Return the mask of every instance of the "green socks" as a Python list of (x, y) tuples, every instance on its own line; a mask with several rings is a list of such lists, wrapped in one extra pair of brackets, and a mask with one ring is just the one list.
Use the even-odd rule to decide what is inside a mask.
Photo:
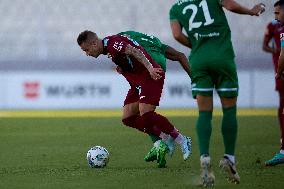
[(237, 126), (236, 109), (237, 109), (236, 106), (232, 106), (234, 107), (224, 108), (223, 109), (223, 113), (222, 128), (222, 132), (225, 149), (225, 154), (234, 155), (237, 136)]
[(209, 153), (209, 145), (212, 129), (211, 121), (212, 119), (212, 111), (199, 111), (199, 115), (196, 126), (196, 131), (197, 131), (199, 147), (200, 155), (210, 154)]
[[(235, 106), (227, 108), (223, 108), (223, 110), (222, 129), (221, 127), (222, 132), (225, 149), (225, 154), (234, 155), (235, 153), (235, 148), (237, 136), (237, 119), (236, 114), (237, 110), (236, 106)], [(200, 154), (201, 155), (209, 154), (209, 146), (212, 129), (211, 121), (212, 119), (212, 112), (210, 111), (200, 111), (196, 126), (197, 133), (199, 146)]]

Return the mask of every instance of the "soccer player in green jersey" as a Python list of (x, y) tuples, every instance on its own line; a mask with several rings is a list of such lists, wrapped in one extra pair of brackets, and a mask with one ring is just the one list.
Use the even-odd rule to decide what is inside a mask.
[[(213, 108), (213, 90), (216, 89), (221, 101), (223, 113), (222, 124), (222, 132), (225, 149), (224, 157), (220, 161), (219, 165), (226, 174), (227, 179), (234, 183), (240, 183), (240, 178), (235, 167), (235, 147), (237, 135), (237, 119), (236, 115), (237, 109), (236, 105), (238, 93), (238, 80), (235, 62), (234, 61), (234, 53), (231, 40), (231, 32), (224, 12), (223, 7), (232, 12), (254, 16), (257, 16), (265, 10), (264, 4), (257, 4), (251, 9), (245, 7), (232, 0), (179, 0), (174, 4), (170, 10), (170, 17), (172, 33), (175, 39), (184, 46), (191, 48), (191, 53), (189, 57), (189, 61), (191, 68), (192, 90), (193, 97), (197, 99), (199, 114), (196, 125), (200, 154), (201, 176), (201, 185), (206, 186), (213, 186), (215, 178), (211, 166), (209, 151), (209, 145), (212, 128), (211, 124)], [(181, 31), (184, 29), (186, 34)]]

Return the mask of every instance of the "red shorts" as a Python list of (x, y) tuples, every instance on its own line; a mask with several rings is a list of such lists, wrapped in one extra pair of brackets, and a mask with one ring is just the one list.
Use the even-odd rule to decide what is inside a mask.
[[(275, 79), (275, 90), (280, 92), (284, 93), (284, 80), (280, 79)], [(278, 65), (279, 55), (281, 54), (275, 54), (273, 57), (273, 61), (275, 74), (276, 74)]]
[(157, 106), (159, 106), (159, 102), (161, 97), (165, 77), (163, 73), (162, 78), (161, 78), (158, 80), (153, 80), (152, 78), (148, 78), (139, 86), (132, 85), (130, 82), (130, 85), (131, 87), (128, 92), (124, 102), (124, 106), (128, 104), (136, 102), (154, 105)]
[(276, 79), (275, 81), (276, 85), (275, 86), (275, 90), (280, 92), (284, 92), (284, 80), (280, 79)]

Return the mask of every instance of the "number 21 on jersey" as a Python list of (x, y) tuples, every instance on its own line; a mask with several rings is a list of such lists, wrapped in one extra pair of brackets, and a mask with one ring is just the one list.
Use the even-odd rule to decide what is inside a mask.
[[(206, 0), (202, 0), (199, 5), (198, 7), (194, 4), (191, 4), (185, 7), (184, 8), (182, 12), (183, 14), (187, 14), (185, 13), (189, 10), (193, 11), (192, 12), (192, 14), (189, 20), (189, 26), (188, 30), (191, 31), (192, 29), (201, 27), (202, 25), (206, 26), (211, 24), (214, 23), (214, 19), (212, 19), (210, 14), (209, 12), (208, 5)], [(199, 9), (200, 6), (201, 7), (205, 18), (205, 22), (194, 22), (194, 20), (199, 10)]]

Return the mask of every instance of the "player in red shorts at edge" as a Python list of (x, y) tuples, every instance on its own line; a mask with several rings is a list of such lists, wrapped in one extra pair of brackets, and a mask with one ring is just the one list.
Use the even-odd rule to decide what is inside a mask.
[[(107, 36), (103, 39), (98, 38), (97, 34), (91, 31), (84, 31), (78, 35), (77, 41), (82, 50), (89, 56), (97, 58), (100, 54), (107, 55), (117, 65), (121, 73), (129, 83), (131, 87), (124, 102), (123, 111), (123, 116), (122, 121), (124, 125), (137, 129), (150, 135), (151, 134), (158, 136), (162, 139), (156, 146), (157, 150), (153, 157), (149, 157), (149, 161), (157, 160), (158, 164), (158, 167), (165, 167), (166, 161), (165, 156), (169, 149), (165, 142), (171, 138), (181, 146), (184, 160), (188, 159), (191, 153), (191, 138), (184, 136), (171, 124), (167, 118), (155, 112), (156, 107), (159, 103), (163, 87), (165, 76), (163, 69), (157, 64), (145, 50), (145, 49), (136, 42), (126, 36), (118, 35)], [(137, 91), (138, 86), (139, 94)]]
[[(277, 72), (278, 62), (280, 54), (281, 47), (280, 36), (281, 33), (284, 33), (284, 29), (283, 24), (279, 21), (280, 5), (280, 1), (278, 1), (274, 4), (274, 8), (275, 20), (274, 20), (268, 24), (264, 38), (263, 43), (263, 50), (267, 52), (272, 53), (275, 73)], [(279, 78), (275, 79), (275, 90), (278, 92), (279, 96), (279, 100), (278, 117), (280, 126), (281, 136), (281, 147), (280, 152), (276, 154), (273, 158), (265, 162), (266, 167), (267, 166), (273, 166), (279, 164), (284, 163), (284, 116), (283, 112), (284, 106), (284, 81)], [(272, 41), (273, 46), (269, 46), (269, 43)]]

